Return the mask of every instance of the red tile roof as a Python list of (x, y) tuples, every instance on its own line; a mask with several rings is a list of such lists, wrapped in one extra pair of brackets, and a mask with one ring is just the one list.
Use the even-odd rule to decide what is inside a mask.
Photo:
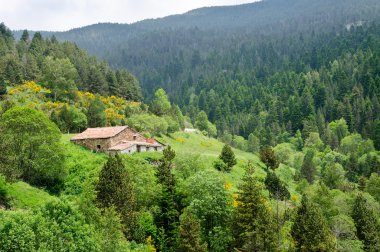
[(75, 140), (92, 139), (104, 139), (112, 137), (118, 134), (127, 128), (129, 127), (127, 126), (116, 126), (114, 127), (92, 128), (87, 129), (83, 132), (71, 138), (71, 140)]

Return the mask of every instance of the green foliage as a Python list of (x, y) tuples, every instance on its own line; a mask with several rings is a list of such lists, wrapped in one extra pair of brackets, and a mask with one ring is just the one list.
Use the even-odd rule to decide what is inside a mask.
[(207, 252), (207, 244), (202, 242), (201, 235), (201, 227), (199, 222), (194, 215), (186, 211), (181, 215), (180, 220), (179, 232), (180, 236), (180, 244), (178, 248), (179, 251), (188, 252)]
[(235, 155), (231, 147), (228, 144), (224, 145), (224, 146), (220, 155), (219, 158), (226, 166), (226, 168), (225, 166), (227, 172), (231, 171), (232, 167), (237, 164), (237, 159), (236, 161)]
[(366, 199), (361, 193), (356, 198), (353, 206), (352, 215), (357, 231), (357, 237), (363, 242), (364, 246), (364, 250), (369, 251), (376, 251), (380, 249), (380, 234), (379, 232), (380, 228), (380, 224), (378, 218)]
[(297, 214), (294, 221), (291, 232), (295, 245), (297, 251), (334, 251), (335, 245), (335, 240), (320, 210), (314, 203), (310, 202), (307, 196), (303, 194), (301, 205), (297, 210)]
[(33, 109), (22, 107), (14, 107), (2, 115), (0, 125), (0, 145), (4, 151), (0, 161), (1, 172), (9, 179), (21, 179), (34, 185), (47, 187), (49, 190), (57, 192), (61, 187), (66, 174), (63, 164), (64, 160), (63, 151), (60, 141), (61, 135), (59, 130), (55, 124), (49, 120), (46, 115)]
[(352, 251), (363, 251), (363, 246), (362, 242), (357, 239), (356, 234), (356, 230), (355, 225), (352, 218), (346, 215), (336, 215), (338, 216), (334, 216), (332, 220), (331, 229), (337, 240), (337, 251), (339, 252)]
[(100, 251), (99, 241), (97, 240), (94, 227), (86, 224), (82, 216), (69, 205), (61, 202), (49, 203), (34, 212), (4, 212), (0, 213), (0, 219), (2, 219), (0, 226), (0, 250), (3, 251), (92, 251)]
[(50, 117), (53, 122), (56, 123), (59, 128), (60, 128), (61, 132), (82, 132), (87, 126), (87, 118), (85, 114), (80, 110), (72, 106), (69, 106), (69, 107), (65, 105), (57, 114), (54, 110)]
[(9, 203), (7, 202), (9, 201), (7, 193), (6, 188), (7, 185), (4, 177), (0, 175), (0, 207), (7, 207)]
[(232, 198), (229, 192), (225, 189), (223, 180), (216, 171), (210, 170), (198, 172), (187, 181), (188, 202), (189, 202), (188, 210), (198, 218), (200, 222), (202, 230), (203, 238), (211, 248), (211, 241), (215, 238), (213, 234), (215, 227), (226, 227), (227, 224), (231, 215), (232, 208), (231, 201), (232, 203)]
[(255, 136), (255, 135), (251, 133), (248, 137), (247, 146), (247, 150), (250, 152), (254, 153), (258, 153), (260, 148), (260, 142), (259, 138)]
[(279, 167), (279, 163), (275, 155), (274, 150), (270, 147), (269, 146), (262, 148), (260, 151), (260, 160), (269, 168), (273, 170)]
[(266, 178), (264, 182), (266, 187), (270, 193), (272, 197), (276, 198), (278, 200), (286, 200), (290, 198), (290, 194), (284, 183), (284, 182), (281, 181), (274, 172), (268, 170)]
[(195, 121), (195, 125), (199, 130), (203, 131), (207, 131), (208, 129), (208, 119), (207, 115), (204, 111), (200, 111), (197, 116)]
[(171, 108), (171, 105), (169, 100), (164, 89), (160, 88), (155, 92), (154, 97), (154, 98), (150, 107), (150, 110), (155, 114), (158, 116), (162, 116), (163, 115), (168, 114)]
[(158, 204), (160, 209), (160, 211), (156, 217), (156, 226), (160, 229), (161, 235), (159, 234), (157, 235), (162, 237), (157, 241), (160, 248), (166, 251), (175, 251), (178, 245), (178, 238), (179, 214), (180, 210), (177, 203), (176, 198), (176, 183), (173, 173), (172, 175), (173, 164), (173, 160), (176, 154), (172, 148), (169, 145), (163, 152), (163, 158), (160, 160), (161, 164), (157, 167), (156, 176), (159, 184), (162, 186), (161, 197)]
[(379, 203), (380, 201), (380, 177), (378, 174), (374, 173), (372, 173), (370, 177), (366, 183), (365, 191), (372, 195)]
[(338, 163), (334, 163), (336, 164), (327, 165), (322, 172), (322, 179), (325, 184), (331, 189), (335, 189), (340, 187), (341, 186), (342, 186), (345, 181), (345, 171), (341, 165)]
[(256, 178), (253, 177), (253, 167), (249, 164), (246, 169), (246, 172), (239, 187), (239, 191), (237, 199), (237, 205), (233, 224), (235, 237), (235, 247), (250, 251), (278, 251), (278, 245), (276, 242), (276, 229), (273, 217), (266, 205), (267, 198), (264, 198), (262, 185), (260, 185)]
[(98, 205), (102, 208), (106, 208), (115, 207), (115, 210), (120, 214), (124, 230), (123, 230), (127, 238), (131, 238), (133, 230), (135, 226), (136, 216), (135, 217), (136, 205), (135, 197), (129, 173), (127, 171), (121, 158), (118, 154), (114, 155), (114, 156), (110, 154), (108, 159), (99, 174), (99, 181), (96, 187), (97, 194), (96, 199)]
[(144, 113), (142, 114), (136, 114), (131, 116), (128, 120), (127, 124), (131, 127), (139, 131), (140, 132), (148, 132), (152, 134), (153, 135), (158, 135), (165, 134), (168, 132), (168, 128), (169, 126), (165, 118), (156, 116), (154, 115)]
[(105, 110), (105, 106), (103, 102), (101, 101), (99, 96), (96, 96), (95, 100), (91, 103), (89, 107), (87, 112), (87, 116), (88, 126), (91, 127), (104, 127), (106, 124), (106, 116), (104, 110)]
[(314, 154), (315, 156), (314, 151), (309, 149), (309, 151), (308, 149), (304, 158), (300, 172), (302, 178), (305, 178), (309, 183), (313, 183), (315, 178), (316, 168), (313, 162)]
[(52, 90), (54, 94), (54, 101), (58, 98), (64, 98), (63, 95), (69, 93), (69, 94), (74, 92), (76, 88), (75, 82), (78, 78), (78, 73), (74, 66), (68, 58), (59, 59), (55, 59), (51, 56), (47, 56), (44, 60), (42, 69), (44, 78), (40, 81), (44, 84), (44, 86)]

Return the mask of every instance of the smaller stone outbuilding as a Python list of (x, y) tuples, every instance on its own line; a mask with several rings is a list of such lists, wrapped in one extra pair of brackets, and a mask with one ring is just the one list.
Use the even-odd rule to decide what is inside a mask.
[(126, 126), (117, 126), (115, 127), (89, 128), (83, 132), (73, 137), (71, 141), (75, 143), (83, 146), (95, 151), (101, 152), (116, 153), (126, 153), (130, 154), (136, 152), (157, 151), (161, 151), (166, 147), (154, 139), (146, 138), (133, 129)]

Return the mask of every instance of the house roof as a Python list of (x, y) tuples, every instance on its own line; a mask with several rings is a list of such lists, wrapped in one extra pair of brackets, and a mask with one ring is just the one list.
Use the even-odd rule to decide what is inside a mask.
[(127, 128), (129, 127), (127, 126), (114, 126), (116, 127), (111, 127), (93, 128), (89, 128), (87, 129), (83, 132), (71, 138), (71, 140), (75, 140), (92, 139), (104, 139), (112, 137), (118, 134)]
[(157, 142), (152, 143), (150, 140), (150, 142), (146, 141), (147, 142), (131, 141), (124, 141), (116, 145), (109, 148), (108, 150), (111, 151), (119, 151), (124, 150), (133, 146), (136, 145), (150, 147), (159, 147), (163, 146), (159, 143)]

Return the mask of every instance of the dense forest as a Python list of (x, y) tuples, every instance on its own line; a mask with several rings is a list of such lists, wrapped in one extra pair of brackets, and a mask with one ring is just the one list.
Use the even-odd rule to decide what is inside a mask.
[(24, 81), (35, 81), (44, 83), (45, 87), (52, 89), (56, 99), (64, 99), (68, 96), (67, 92), (73, 92), (77, 90), (84, 91), (88, 91), (104, 95), (115, 95), (130, 100), (141, 100), (141, 93), (139, 83), (133, 75), (124, 70), (112, 70), (107, 63), (98, 61), (95, 57), (91, 56), (71, 42), (59, 43), (54, 36), (48, 39), (44, 39), (38, 31), (31, 37), (26, 29), (22, 34), (20, 40), (16, 41), (11, 31), (2, 23), (0, 26), (0, 68), (1, 84), (0, 88), (4, 94), (5, 86), (12, 86), (20, 84)]
[[(100, 24), (60, 33), (32, 32), (25, 31), (12, 33), (3, 23), (0, 27), (0, 178), (0, 251), (133, 251), (137, 252), (170, 251), (192, 252), (258, 251), (380, 251), (380, 14), (380, 4), (375, 0), (354, 1), (269, 0), (240, 6), (204, 8), (156, 20), (147, 20), (130, 25)], [(161, 153), (136, 153), (132, 155), (109, 155), (93, 152), (69, 142), (71, 135), (88, 127), (99, 127), (127, 124), (148, 137), (154, 137), (168, 147)], [(101, 62), (73, 43), (59, 40), (71, 40), (109, 63)], [(197, 128), (195, 132), (185, 132), (184, 128)]]

